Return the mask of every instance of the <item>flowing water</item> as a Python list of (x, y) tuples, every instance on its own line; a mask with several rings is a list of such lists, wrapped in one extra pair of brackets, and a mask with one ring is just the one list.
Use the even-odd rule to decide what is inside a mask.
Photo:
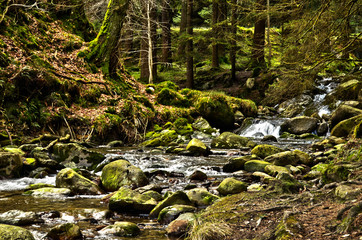
[[(146, 215), (115, 215), (110, 219), (104, 217), (107, 211), (107, 205), (100, 199), (104, 196), (77, 196), (58, 199), (45, 198), (36, 198), (22, 194), (27, 186), (34, 183), (43, 183), (55, 185), (55, 175), (40, 179), (25, 178), (6, 180), (0, 180), (0, 213), (12, 210), (32, 211), (44, 215), (45, 223), (26, 226), (34, 235), (36, 239), (42, 239), (47, 232), (54, 226), (63, 223), (71, 222), (79, 225), (86, 239), (125, 239), (120, 237), (103, 236), (97, 233), (100, 227), (109, 225), (116, 221), (130, 221), (138, 224), (142, 230), (142, 235), (129, 239), (148, 239), (161, 240), (168, 239), (165, 234), (165, 226), (160, 225), (154, 220), (150, 220)], [(197, 185), (201, 186), (209, 186), (212, 181), (230, 176), (230, 174), (222, 172), (222, 167), (230, 156), (248, 154), (240, 150), (213, 150), (213, 154), (207, 157), (198, 157), (182, 156), (151, 151), (146, 151), (129, 148), (109, 148), (101, 147), (97, 149), (106, 155), (103, 165), (115, 159), (125, 159), (134, 165), (139, 167), (148, 174), (151, 181), (163, 187), (163, 192), (181, 190), (191, 182), (186, 178), (196, 170), (200, 170), (208, 174), (208, 180)], [(279, 139), (280, 126), (287, 119), (274, 118), (254, 119), (252, 124), (238, 133), (242, 136), (248, 137), (259, 143), (265, 135), (274, 135), (279, 141), (271, 144), (287, 149), (303, 149), (311, 143), (311, 141), (292, 139)], [(336, 83), (329, 78), (325, 78), (317, 82), (318, 94), (314, 95), (313, 103), (319, 114), (329, 114), (330, 110), (324, 102), (326, 96), (335, 89)], [(49, 218), (45, 216), (53, 211), (59, 211), (61, 215), (57, 218)]]

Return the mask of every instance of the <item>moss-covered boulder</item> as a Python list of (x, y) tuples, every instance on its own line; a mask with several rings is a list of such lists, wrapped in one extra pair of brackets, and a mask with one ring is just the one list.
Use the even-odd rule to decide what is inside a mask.
[(298, 163), (306, 163), (308, 162), (310, 158), (308, 154), (305, 153), (298, 150), (294, 150), (296, 151), (287, 151), (274, 154), (269, 156), (264, 159), (266, 161), (274, 164), (280, 166), (292, 165), (294, 166)]
[(244, 169), (249, 172), (265, 172), (265, 168), (266, 166), (272, 164), (269, 162), (258, 160), (249, 160), (251, 161), (247, 161), (244, 166)]
[(186, 193), (191, 202), (196, 206), (201, 206), (201, 207), (210, 205), (219, 198), (219, 197), (213, 194), (212, 194), (204, 188), (196, 188), (186, 191)]
[(257, 146), (252, 149), (251, 154), (253, 154), (263, 159), (268, 156), (272, 155), (276, 153), (283, 152), (283, 150), (275, 146), (266, 144), (262, 144)]
[(355, 79), (354, 79), (343, 83), (338, 86), (333, 94), (333, 95), (336, 99), (337, 100), (354, 100), (358, 99), (358, 95), (360, 91), (362, 88), (362, 82)]
[(178, 205), (188, 205), (192, 206), (193, 205), (189, 198), (188, 197), (185, 192), (181, 191), (177, 191), (177, 192), (171, 194), (161, 202), (157, 204), (157, 206), (153, 209), (152, 210), (149, 216), (152, 218), (157, 218), (162, 209), (169, 206)]
[(221, 195), (225, 196), (231, 194), (236, 194), (247, 190), (247, 184), (241, 181), (239, 181), (233, 178), (227, 178), (223, 180), (218, 187), (217, 190), (220, 194)]
[(100, 162), (104, 160), (104, 155), (100, 153), (86, 148), (78, 144), (74, 143), (58, 143), (53, 146), (52, 157), (57, 161), (68, 167), (86, 167), (92, 169), (94, 169)]
[(285, 167), (279, 166), (272, 164), (271, 165), (267, 165), (265, 168), (265, 172), (271, 176), (275, 177), (277, 174), (282, 172), (290, 174), (289, 173), (291, 172)]
[(0, 239), (5, 240), (35, 240), (34, 236), (33, 236), (29, 230), (19, 227), (10, 225), (2, 224), (0, 224)]
[(68, 239), (70, 240), (83, 239), (83, 235), (82, 234), (79, 226), (75, 224), (71, 223), (66, 223), (55, 226), (51, 229), (46, 236), (46, 239)]
[(192, 124), (193, 129), (194, 129), (203, 133), (210, 134), (216, 132), (216, 129), (212, 128), (208, 121), (205, 119), (201, 117), (198, 117)]
[(268, 190), (273, 190), (282, 193), (297, 193), (303, 188), (303, 184), (294, 178), (291, 174), (283, 172), (279, 172), (276, 177), (277, 178), (269, 179)]
[(99, 231), (100, 234), (105, 235), (113, 235), (119, 237), (134, 237), (138, 236), (141, 232), (140, 228), (137, 225), (137, 224), (130, 222), (115, 222), (114, 225), (111, 225), (106, 227)]
[(118, 190), (121, 186), (130, 186), (134, 188), (144, 186), (148, 184), (149, 182), (148, 178), (145, 175), (142, 170), (125, 160), (118, 160), (108, 164), (104, 167), (102, 171), (101, 178), (102, 184), (105, 190), (110, 191), (114, 191)]
[(361, 185), (351, 184), (341, 184), (335, 188), (335, 196), (343, 200), (350, 200), (357, 199), (358, 197), (362, 192), (362, 187)]
[(245, 169), (244, 168), (244, 166), (247, 161), (254, 160), (260, 160), (258, 157), (250, 155), (245, 155), (247, 156), (235, 157), (229, 158), (227, 163), (223, 166), (223, 171), (226, 172), (234, 172)]
[(20, 177), (21, 171), (23, 166), (23, 162), (21, 156), (17, 153), (4, 152), (0, 152), (0, 177), (5, 178), (9, 178)]
[(250, 147), (254, 147), (256, 144), (251, 141), (247, 138), (230, 132), (223, 132), (222, 134), (212, 140), (211, 147), (214, 148), (230, 149), (237, 148)]
[(300, 135), (306, 133), (310, 133), (316, 130), (318, 126), (319, 120), (317, 119), (312, 117), (300, 116), (301, 117), (296, 117), (285, 121), (281, 126), (281, 132), (288, 132), (292, 134), (295, 134)]
[(350, 170), (349, 170), (345, 167), (341, 165), (335, 165), (329, 164), (324, 170), (323, 168), (322, 177), (322, 183), (327, 184), (327, 183), (336, 182), (340, 182), (348, 180), (348, 177), (350, 173)]
[(0, 214), (0, 223), (3, 224), (8, 224), (20, 226), (25, 225), (29, 225), (39, 223), (43, 223), (44, 221), (45, 220), (41, 219), (39, 215), (33, 212), (26, 212), (19, 210), (11, 210)]
[(58, 173), (56, 177), (56, 187), (61, 188), (66, 188), (70, 189), (73, 193), (74, 194), (80, 194), (93, 195), (102, 194), (103, 192), (99, 187), (99, 186), (90, 180), (81, 175), (72, 169), (68, 168), (64, 168), (66, 169), (63, 169), (59, 172)]
[(206, 156), (210, 154), (210, 149), (201, 141), (199, 139), (193, 138), (187, 145), (186, 149), (195, 155), (200, 156)]
[(113, 211), (121, 213), (148, 213), (156, 206), (157, 202), (156, 200), (147, 195), (141, 194), (126, 187), (122, 187), (113, 194), (109, 200), (108, 208)]
[(70, 189), (66, 188), (62, 188), (46, 187), (42, 187), (44, 188), (40, 188), (32, 190), (27, 191), (23, 194), (26, 194), (30, 195), (34, 197), (45, 198), (55, 198), (59, 199), (67, 197), (71, 195), (72, 195), (72, 191)]
[(36, 147), (31, 151), (30, 156), (36, 159), (38, 166), (53, 169), (55, 170), (60, 168), (59, 162), (55, 160), (51, 159), (51, 157), (48, 150), (42, 147)]
[(189, 205), (174, 205), (170, 206), (163, 208), (159, 214), (157, 219), (159, 223), (164, 224), (168, 224), (174, 220), (180, 215), (183, 213), (190, 212), (194, 212), (198, 209), (197, 208)]
[(342, 121), (337, 124), (331, 131), (331, 135), (337, 137), (346, 137), (350, 134), (353, 133), (354, 128), (359, 125), (362, 121), (362, 115), (358, 115), (358, 116), (353, 117)]
[(344, 104), (342, 104), (333, 112), (330, 119), (331, 123), (331, 128), (332, 128), (342, 121), (348, 119), (362, 114), (362, 110), (357, 108), (352, 107)]
[(163, 105), (179, 107), (183, 107), (186, 108), (190, 106), (190, 101), (185, 97), (176, 91), (168, 88), (162, 88), (158, 93), (156, 97), (157, 102)]
[(176, 131), (177, 130), (169, 129), (165, 129), (159, 132), (150, 132), (146, 134), (146, 136), (147, 140), (140, 144), (140, 146), (145, 147), (151, 147), (166, 146), (170, 143), (177, 140), (179, 135), (178, 134)]
[(187, 232), (193, 222), (196, 218), (196, 215), (193, 213), (187, 212), (189, 213), (184, 213), (182, 214), (176, 219), (169, 224), (166, 229), (167, 236), (171, 238), (179, 238), (186, 235)]
[(285, 213), (282, 219), (273, 232), (274, 232), (273, 240), (274, 239), (279, 240), (283, 240), (292, 239), (301, 232), (303, 232), (302, 224), (299, 222), (295, 216), (290, 214), (290, 212), (285, 212)]
[(234, 118), (234, 113), (228, 103), (225, 96), (220, 94), (216, 94), (211, 96), (200, 97), (197, 101), (195, 105), (195, 110), (204, 118), (214, 127), (224, 130), (232, 129), (234, 126), (235, 116)]

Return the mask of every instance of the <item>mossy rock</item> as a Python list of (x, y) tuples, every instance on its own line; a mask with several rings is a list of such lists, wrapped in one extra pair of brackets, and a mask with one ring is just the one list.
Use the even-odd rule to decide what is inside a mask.
[(343, 83), (338, 86), (333, 95), (337, 100), (354, 100), (358, 99), (358, 95), (360, 91), (362, 88), (362, 82), (358, 80), (354, 79)]
[(134, 237), (138, 236), (141, 232), (140, 228), (137, 225), (137, 224), (130, 222), (115, 222), (114, 225), (111, 225), (106, 227), (99, 231), (102, 235), (112, 235), (120, 237)]
[(45, 187), (44, 187), (42, 188), (40, 188), (32, 190), (27, 191), (23, 194), (34, 196), (32, 197), (46, 198), (50, 198), (59, 199), (67, 197), (71, 195), (72, 195), (72, 191), (70, 189), (66, 188)]
[(227, 163), (223, 166), (223, 171), (226, 172), (234, 172), (245, 169), (244, 168), (244, 166), (247, 161), (254, 160), (258, 160), (260, 159), (251, 155), (248, 155), (246, 156), (231, 158), (229, 158)]
[(219, 198), (219, 197), (207, 191), (207, 189), (203, 188), (196, 188), (186, 191), (186, 193), (191, 202), (196, 206), (201, 206), (201, 207), (210, 205)]
[(247, 190), (247, 184), (241, 181), (239, 181), (233, 178), (227, 178), (223, 180), (218, 187), (217, 190), (220, 194), (225, 196), (231, 194), (236, 194)]
[(289, 173), (291, 172), (285, 167), (279, 166), (271, 164), (272, 165), (267, 165), (265, 168), (265, 172), (270, 175), (275, 177), (277, 174), (282, 172), (290, 174)]
[(304, 230), (300, 227), (303, 225), (299, 222), (298, 221), (296, 217), (292, 215), (290, 215), (282, 218), (281, 222), (278, 224), (275, 230), (274, 237), (273, 239), (279, 240), (283, 240), (292, 239), (301, 232)]
[(33, 190), (43, 188), (47, 188), (45, 187), (51, 188), (55, 188), (55, 186), (51, 184), (41, 183), (37, 183), (35, 184), (31, 184), (26, 188), (29, 190)]
[(359, 185), (351, 184), (345, 185), (347, 184), (344, 184), (337, 186), (335, 190), (335, 196), (343, 200), (350, 200), (357, 199), (358, 197), (362, 192), (362, 187)]
[(247, 138), (230, 132), (223, 132), (221, 135), (213, 139), (211, 145), (212, 148), (232, 149), (235, 148), (241, 148), (249, 146), (253, 146), (253, 148), (256, 144), (251, 141)]
[(193, 128), (198, 131), (203, 132), (201, 133), (211, 134), (217, 131), (213, 128), (211, 126), (206, 119), (200, 117), (196, 119), (192, 125)]
[(197, 112), (211, 124), (211, 126), (224, 130), (232, 129), (234, 127), (234, 123), (235, 119), (234, 114), (231, 108), (226, 100), (225, 96), (219, 95), (214, 95), (216, 96), (211, 96), (199, 98), (195, 105), (195, 108)]
[(265, 168), (266, 166), (272, 164), (269, 162), (258, 160), (249, 160), (251, 161), (247, 161), (244, 166), (244, 169), (249, 172), (265, 172)]
[(4, 152), (0, 152), (0, 176), (5, 178), (9, 178), (20, 177), (23, 166), (23, 162), (20, 155), (17, 153)]
[(83, 239), (83, 235), (82, 234), (79, 226), (75, 224), (71, 223), (65, 223), (56, 226), (51, 229), (46, 236), (46, 238), (51, 239)]
[(169, 206), (178, 205), (188, 205), (193, 206), (192, 202), (190, 200), (184, 191), (178, 191), (174, 193), (172, 193), (168, 196), (161, 202), (157, 204), (157, 206), (153, 209), (152, 210), (149, 216), (151, 217), (149, 218), (157, 218), (162, 209)]
[(34, 236), (33, 236), (29, 230), (19, 227), (10, 225), (2, 224), (0, 224), (0, 239), (5, 240), (35, 240)]
[(353, 131), (357, 125), (358, 126), (361, 123), (362, 119), (362, 114), (342, 121), (341, 121), (332, 129), (331, 134), (331, 136), (340, 137), (346, 137), (350, 134), (354, 132)]
[(332, 128), (342, 121), (348, 119), (362, 114), (362, 110), (357, 108), (352, 107), (344, 104), (342, 104), (333, 112), (330, 119), (331, 123), (331, 128)]
[(102, 171), (101, 178), (102, 184), (105, 190), (110, 191), (114, 191), (118, 190), (121, 186), (141, 187), (147, 185), (149, 181), (145, 174), (144, 174), (142, 170), (125, 160), (118, 160), (108, 164), (104, 167)]
[(303, 184), (294, 178), (291, 174), (283, 172), (279, 172), (276, 177), (277, 178), (269, 179), (268, 190), (273, 190), (282, 193), (297, 193), (303, 188)]
[(57, 176), (56, 177), (56, 187), (61, 188), (66, 188), (70, 189), (73, 193), (74, 194), (78, 194), (95, 195), (102, 194), (103, 192), (99, 187), (99, 186), (90, 180), (81, 175), (72, 169), (68, 168), (65, 168), (58, 172)]
[(16, 226), (26, 225), (30, 225), (40, 223), (44, 223), (44, 220), (37, 214), (33, 212), (26, 212), (19, 210), (11, 210), (0, 214), (0, 223), (5, 224), (18, 225)]
[(210, 149), (201, 141), (197, 139), (193, 138), (188, 144), (186, 148), (186, 149), (195, 155), (202, 156), (206, 156), (210, 154)]
[(174, 220), (180, 215), (183, 213), (190, 212), (196, 212), (197, 208), (194, 207), (189, 205), (171, 205), (173, 206), (169, 206), (162, 209), (158, 216), (157, 221), (162, 224), (168, 224)]
[(301, 157), (299, 156), (302, 156), (299, 152), (297, 153), (293, 151), (286, 151), (278, 153), (269, 156), (264, 159), (266, 161), (274, 164), (280, 166), (292, 165), (294, 166), (301, 161)]
[(300, 116), (288, 120), (284, 122), (281, 126), (281, 131), (284, 132), (289, 132), (289, 133), (298, 135), (306, 133), (310, 133), (316, 130), (318, 126), (319, 120), (312, 117)]
[(156, 99), (158, 103), (163, 105), (170, 106), (181, 107), (186, 108), (190, 107), (190, 103), (189, 100), (182, 95), (175, 91), (171, 89), (167, 88), (164, 88), (157, 94)]
[(350, 173), (350, 169), (349, 171), (346, 167), (339, 165), (331, 165), (333, 164), (329, 165), (323, 170), (322, 175), (322, 183), (327, 184), (333, 182), (340, 182), (348, 180), (348, 177)]
[(66, 166), (67, 164), (71, 165), (75, 163), (77, 167), (86, 167), (92, 169), (94, 169), (98, 164), (104, 160), (104, 155), (100, 153), (86, 148), (78, 144), (74, 143), (58, 143), (53, 146), (52, 156), (55, 160), (65, 165)]
[(126, 187), (122, 187), (117, 191), (115, 192), (109, 200), (108, 208), (113, 211), (120, 213), (148, 213), (155, 207), (157, 203), (155, 199), (154, 199), (149, 196), (141, 194)]
[(264, 144), (263, 145), (259, 145), (252, 149), (251, 154), (253, 154), (263, 159), (271, 155), (281, 152), (283, 152), (283, 150), (279, 148), (272, 145)]

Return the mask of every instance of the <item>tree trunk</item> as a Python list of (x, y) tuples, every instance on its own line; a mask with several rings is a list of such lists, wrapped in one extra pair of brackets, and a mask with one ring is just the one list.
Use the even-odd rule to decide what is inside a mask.
[(186, 46), (187, 64), (187, 79), (186, 84), (187, 88), (188, 88), (192, 89), (194, 84), (193, 62), (193, 41), (192, 37), (193, 33), (192, 19), (193, 5), (193, 0), (187, 0), (187, 32), (188, 38)]
[(218, 38), (219, 44), (218, 49), (218, 55), (220, 56), (224, 56), (225, 54), (225, 43), (226, 42), (222, 43), (219, 42), (223, 42), (225, 39), (224, 37), (225, 35), (228, 31), (228, 26), (226, 22), (227, 18), (227, 1), (225, 0), (219, 0), (219, 17), (218, 21), (220, 25), (219, 30), (219, 34)]
[(94, 62), (97, 66), (102, 68), (103, 72), (106, 77), (116, 77), (117, 73), (116, 72), (119, 65), (119, 56), (118, 45), (120, 38), (122, 26), (124, 21), (130, 0), (110, 0), (108, 6), (107, 11), (100, 30), (96, 38), (90, 44), (89, 48), (90, 52), (86, 56), (87, 60)]
[(186, 34), (187, 22), (187, 10), (188, 6), (187, 4), (187, 0), (182, 0), (181, 18), (180, 26), (180, 30), (179, 34), (180, 38), (178, 50), (178, 56), (184, 56), (185, 48), (186, 44), (184, 39), (183, 39), (185, 32)]
[(163, 67), (168, 68), (172, 66), (171, 49), (171, 9), (168, 0), (163, 0), (162, 15), (162, 59)]
[[(265, 40), (266, 19), (264, 17), (260, 17), (262, 18), (257, 19), (254, 26), (254, 33), (252, 49), (252, 54), (251, 59), (252, 63), (252, 67), (260, 67), (264, 68), (265, 66), (264, 50)], [(257, 3), (259, 4), (258, 8), (261, 9), (265, 1), (266, 0), (259, 0)]]
[(218, 24), (219, 16), (219, 7), (218, 0), (213, 0), (212, 3), (212, 24), (213, 40), (214, 40), (212, 44), (212, 68), (218, 68), (219, 66), (219, 46), (218, 42), (219, 36), (219, 28)]
[(231, 46), (230, 53), (231, 73), (231, 77), (232, 81), (235, 81), (236, 79), (236, 44), (237, 44), (236, 40), (237, 34), (236, 15), (237, 8), (236, 3), (237, 5), (237, 0), (232, 0), (231, 3)]

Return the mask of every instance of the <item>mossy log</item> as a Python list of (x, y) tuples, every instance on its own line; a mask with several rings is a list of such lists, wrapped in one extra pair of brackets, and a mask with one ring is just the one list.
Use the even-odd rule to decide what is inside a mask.
[(103, 72), (106, 76), (113, 76), (116, 72), (119, 52), (117, 50), (118, 45), (120, 37), (122, 27), (126, 14), (130, 0), (110, 0), (107, 9), (107, 11), (100, 30), (96, 38), (90, 44), (89, 49), (89, 53), (85, 56), (88, 61), (93, 62), (99, 67), (101, 67)]

